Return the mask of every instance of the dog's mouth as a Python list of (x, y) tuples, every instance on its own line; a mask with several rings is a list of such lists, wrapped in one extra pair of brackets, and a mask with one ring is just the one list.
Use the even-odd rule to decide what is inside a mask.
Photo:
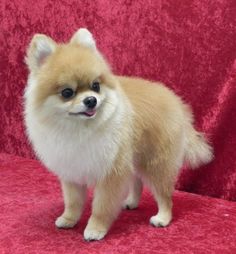
[(91, 117), (95, 115), (96, 114), (96, 110), (88, 110), (84, 112), (81, 112), (78, 114), (83, 115), (84, 115), (88, 117)]
[(87, 117), (91, 117), (95, 115), (96, 114), (96, 110), (94, 109), (90, 110), (87, 110), (83, 112), (79, 112), (73, 113), (75, 112), (69, 112), (69, 115), (82, 115)]

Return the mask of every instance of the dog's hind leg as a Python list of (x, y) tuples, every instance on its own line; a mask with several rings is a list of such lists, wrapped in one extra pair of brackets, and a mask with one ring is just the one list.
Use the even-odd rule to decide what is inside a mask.
[(123, 204), (123, 208), (128, 210), (137, 208), (138, 206), (139, 201), (142, 193), (143, 187), (143, 185), (141, 179), (137, 176), (135, 175), (133, 178), (130, 186), (128, 195)]

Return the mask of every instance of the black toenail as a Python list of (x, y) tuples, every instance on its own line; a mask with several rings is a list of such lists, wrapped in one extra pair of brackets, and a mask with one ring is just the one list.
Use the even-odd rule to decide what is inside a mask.
[(126, 208), (127, 210), (131, 210), (129, 206), (130, 205), (126, 205)]

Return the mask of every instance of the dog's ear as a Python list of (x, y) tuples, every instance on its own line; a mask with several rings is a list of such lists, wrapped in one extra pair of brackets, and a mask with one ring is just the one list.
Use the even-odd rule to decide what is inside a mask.
[(41, 34), (36, 34), (31, 41), (29, 46), (25, 60), (30, 70), (32, 71), (36, 70), (42, 66), (43, 64), (51, 54), (55, 51), (56, 47), (56, 43), (49, 37), (45, 35)]
[(85, 28), (80, 28), (72, 37), (69, 43), (76, 44), (93, 49), (96, 49), (96, 43), (94, 39), (92, 34)]

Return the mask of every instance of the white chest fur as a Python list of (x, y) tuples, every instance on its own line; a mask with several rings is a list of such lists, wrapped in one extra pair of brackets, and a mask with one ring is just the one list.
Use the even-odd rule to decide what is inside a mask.
[(35, 150), (48, 169), (53, 172), (61, 178), (68, 181), (74, 181), (83, 184), (92, 184), (109, 172), (112, 168), (113, 163), (118, 151), (118, 135), (116, 129), (111, 128), (109, 132), (97, 131), (95, 130), (91, 131), (85, 130), (84, 133), (74, 131), (72, 132), (64, 130), (52, 129), (49, 131), (45, 128), (41, 128), (35, 125), (30, 128), (29, 132), (34, 145)]

